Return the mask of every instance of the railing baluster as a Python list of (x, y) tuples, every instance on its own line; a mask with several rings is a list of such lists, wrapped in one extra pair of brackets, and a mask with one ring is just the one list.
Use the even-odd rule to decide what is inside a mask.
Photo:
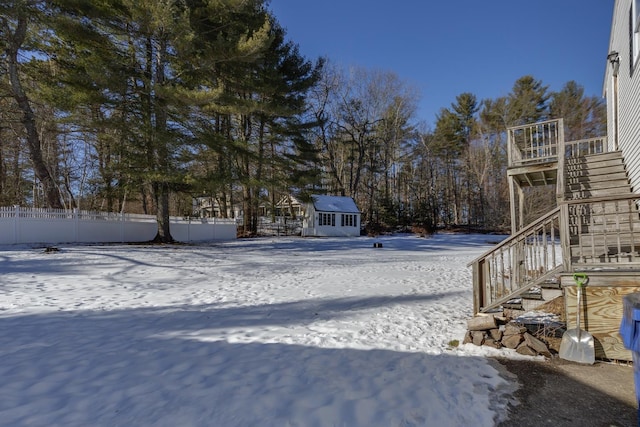
[(614, 201), (614, 214), (616, 231), (617, 251), (617, 262), (619, 263), (623, 262), (621, 256), (622, 258), (622, 250), (620, 222), (619, 209), (618, 201)]
[[(631, 251), (630, 261), (633, 262), (637, 260), (637, 253), (635, 243), (635, 232), (634, 209), (635, 205), (633, 200), (627, 200), (627, 209), (629, 213), (629, 217), (630, 245), (630, 253)], [(636, 218), (638, 215), (636, 212)]]

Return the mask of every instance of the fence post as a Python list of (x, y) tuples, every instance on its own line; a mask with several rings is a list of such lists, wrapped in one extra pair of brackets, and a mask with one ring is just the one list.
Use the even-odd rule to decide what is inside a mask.
[(125, 216), (124, 212), (121, 211), (120, 214), (120, 237), (121, 243), (124, 243), (125, 239)]
[(14, 244), (18, 244), (19, 242), (20, 232), (19, 234), (20, 222), (19, 218), (20, 212), (20, 208), (17, 204), (14, 207), (15, 210), (14, 215)]
[(72, 212), (73, 212), (74, 227), (74, 231), (73, 238), (76, 244), (79, 240), (79, 217), (78, 208), (74, 208)]

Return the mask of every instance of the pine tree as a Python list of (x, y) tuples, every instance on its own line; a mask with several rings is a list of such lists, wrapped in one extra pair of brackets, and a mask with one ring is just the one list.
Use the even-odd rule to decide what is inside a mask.
[(21, 115), (21, 120), (25, 130), (25, 139), (34, 173), (42, 186), (47, 207), (60, 209), (64, 207), (56, 176), (50, 171), (55, 169), (55, 164), (48, 163), (43, 152), (43, 143), (38, 124), (38, 117), (33, 107), (33, 101), (25, 84), (26, 79), (24, 62), (21, 58), (28, 58), (33, 56), (33, 61), (38, 61), (38, 44), (32, 42), (40, 37), (47, 37), (46, 31), (39, 29), (37, 23), (43, 15), (44, 2), (38, 1), (14, 0), (0, 4), (0, 47), (2, 51), (1, 60), (10, 84), (11, 94)]

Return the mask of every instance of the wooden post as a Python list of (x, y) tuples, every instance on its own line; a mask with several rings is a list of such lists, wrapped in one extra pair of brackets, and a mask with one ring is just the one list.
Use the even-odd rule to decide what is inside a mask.
[(563, 268), (565, 272), (570, 272), (574, 270), (571, 264), (570, 243), (569, 214), (569, 204), (563, 201), (560, 205), (560, 212), (559, 223), (560, 234), (562, 253), (563, 264)]
[(478, 262), (474, 262), (472, 265), (472, 274), (473, 292), (474, 316), (480, 311), (481, 303), (481, 293), (483, 289), (483, 284), (481, 278), (481, 269)]
[(515, 197), (516, 199), (515, 192), (515, 179), (511, 175), (508, 179), (510, 198), (511, 222), (511, 235), (515, 234), (517, 231), (516, 212), (516, 208), (515, 204), (516, 202)]
[(559, 203), (565, 199), (565, 159), (566, 155), (565, 151), (564, 130), (563, 119), (558, 119), (558, 123), (557, 125), (558, 129), (557, 156), (557, 168), (556, 191), (557, 202)]
[(517, 229), (522, 229), (524, 226), (524, 193), (521, 186), (519, 184), (517, 187), (518, 191), (519, 203), (519, 228)]

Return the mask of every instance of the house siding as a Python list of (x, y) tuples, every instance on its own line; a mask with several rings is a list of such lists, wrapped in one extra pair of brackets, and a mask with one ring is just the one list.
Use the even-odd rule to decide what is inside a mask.
[[(630, 182), (634, 192), (640, 193), (640, 102), (640, 62), (631, 65), (632, 59), (630, 40), (631, 25), (629, 13), (633, 0), (617, 0), (614, 7), (609, 52), (615, 51), (619, 52), (618, 95), (618, 143), (624, 157)], [(608, 133), (611, 137), (609, 141), (612, 145), (615, 134), (614, 116), (615, 102), (613, 83), (614, 78), (611, 65), (607, 63), (607, 69), (605, 75), (605, 94), (607, 101)]]

